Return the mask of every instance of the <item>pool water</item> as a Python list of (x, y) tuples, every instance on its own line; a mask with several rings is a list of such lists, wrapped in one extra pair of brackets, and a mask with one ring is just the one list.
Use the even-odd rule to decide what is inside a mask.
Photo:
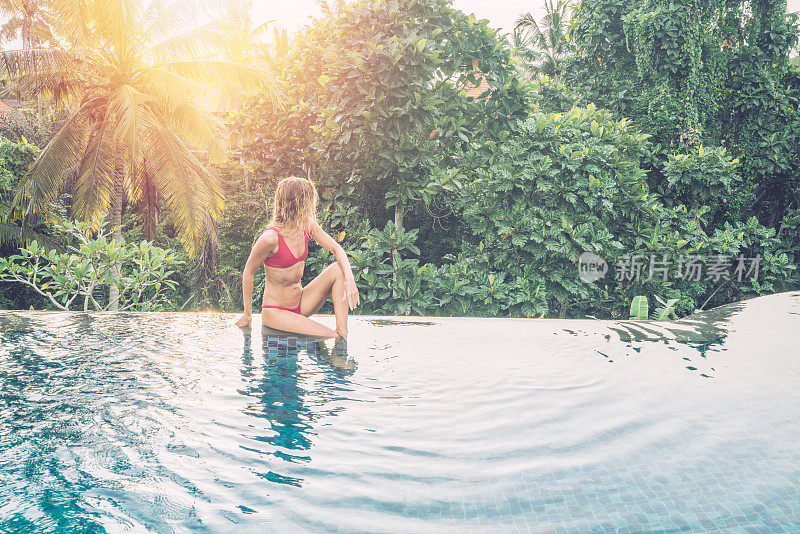
[(0, 532), (518, 532), (679, 532), (799, 532), (800, 524), (800, 293), (785, 293), (724, 307), (674, 323), (502, 319), (352, 318), (347, 360), (309, 339), (245, 332), (231, 325), (236, 316), (207, 313), (92, 314), (0, 311)]

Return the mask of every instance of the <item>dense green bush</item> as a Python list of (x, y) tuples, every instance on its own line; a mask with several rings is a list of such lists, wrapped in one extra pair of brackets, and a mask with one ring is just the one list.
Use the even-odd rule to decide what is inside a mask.
[[(23, 135), (18, 143), (8, 140), (0, 141), (0, 257), (5, 257), (16, 252), (18, 248), (33, 239), (52, 247), (57, 246), (56, 240), (52, 237), (47, 218), (39, 218), (22, 222), (22, 207), (12, 210), (12, 202), (19, 182), (40, 151), (38, 147), (30, 143)], [(38, 308), (46, 306), (46, 299), (30, 288), (7, 282), (0, 282), (0, 309), (28, 308), (32, 306)]]
[[(565, 315), (570, 306), (580, 305), (584, 311), (605, 306), (599, 288), (579, 281), (576, 267), (579, 255), (585, 251), (607, 256), (630, 250), (631, 238), (654, 225), (654, 200), (648, 191), (644, 173), (638, 166), (638, 155), (645, 136), (628, 131), (626, 121), (613, 122), (609, 113), (591, 106), (587, 108), (574, 108), (566, 114), (547, 115), (539, 113), (516, 125), (512, 143), (492, 148), (488, 165), (469, 172), (466, 190), (456, 203), (469, 230), (464, 252), (477, 259), (473, 269), (481, 267), (508, 288), (485, 296), (503, 314)], [(536, 290), (536, 300), (525, 306), (508, 295), (522, 295), (532, 287)]]
[[(755, 220), (711, 226), (708, 207), (692, 208), (673, 201), (667, 206), (649, 188), (639, 161), (646, 159), (646, 136), (631, 128), (627, 120), (614, 121), (609, 112), (590, 106), (562, 114), (534, 113), (530, 119), (511, 125), (514, 141), (504, 145), (488, 143), (463, 157), (472, 164), (483, 159), (483, 164), (459, 172), (457, 182), (465, 184), (461, 190), (443, 192), (461, 224), (454, 236), (459, 240), (458, 252), (435, 263), (419, 261), (424, 245), (417, 230), (406, 231), (388, 222), (383, 229), (370, 229), (367, 223), (349, 229), (351, 242), (362, 247), (351, 252), (357, 281), (363, 293), (363, 313), (519, 316), (624, 316), (634, 295), (651, 295), (651, 301), (677, 299), (671, 304), (679, 314), (691, 313), (696, 307), (719, 304), (742, 298), (796, 287), (797, 279), (786, 248), (774, 231)], [(623, 254), (635, 254), (660, 261), (666, 254), (670, 262), (667, 281), (654, 277), (647, 281), (649, 264), (644, 266), (640, 280), (615, 280), (613, 273), (591, 285), (578, 280), (577, 260), (581, 252), (594, 252), (607, 259), (614, 269)], [(678, 262), (682, 255), (696, 254), (707, 263), (726, 255), (732, 263), (741, 254), (748, 258), (762, 255), (758, 280), (681, 279)], [(724, 194), (730, 181), (739, 176), (731, 170), (735, 163), (721, 150), (709, 154), (699, 148), (692, 164), (681, 165), (690, 157), (677, 159), (669, 176), (675, 176), (675, 185), (682, 180), (708, 180), (707, 194)], [(311, 256), (307, 267), (314, 273), (332, 260), (328, 255)], [(703, 164), (707, 174), (692, 167)]]
[[(39, 148), (24, 139), (17, 143), (7, 140), (0, 141), (0, 246), (7, 245), (16, 245), (20, 243), (27, 237), (31, 237), (35, 234), (26, 234), (21, 230), (23, 206), (19, 206), (12, 210), (13, 199), (20, 181), (25, 174), (28, 168), (40, 152)], [(32, 230), (29, 220), (28, 230)]]
[(173, 252), (155, 246), (145, 241), (137, 243), (122, 243), (110, 240), (110, 234), (100, 220), (89, 223), (74, 223), (65, 221), (56, 225), (55, 229), (63, 234), (67, 244), (65, 253), (38, 244), (35, 240), (8, 258), (0, 258), (0, 280), (18, 283), (29, 287), (47, 300), (49, 305), (59, 310), (81, 309), (85, 311), (104, 311), (109, 309), (108, 288), (112, 286), (119, 290), (119, 310), (158, 311), (167, 303), (166, 290), (175, 286), (175, 282), (169, 278), (177, 261)]

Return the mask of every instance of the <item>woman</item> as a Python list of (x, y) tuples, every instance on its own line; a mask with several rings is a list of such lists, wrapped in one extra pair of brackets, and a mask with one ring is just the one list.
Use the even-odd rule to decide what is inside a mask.
[[(317, 194), (315, 186), (309, 179), (290, 177), (281, 180), (275, 189), (272, 221), (256, 241), (245, 266), (242, 279), (244, 313), (235, 324), (241, 327), (249, 325), (252, 319), (252, 294), (254, 273), (263, 263), (266, 277), (262, 308), (262, 323), (271, 328), (318, 337), (346, 339), (348, 313), (361, 302), (349, 261), (343, 248), (319, 226), (316, 220)], [(320, 245), (334, 254), (337, 262), (330, 265), (304, 288), (301, 283), (308, 246), (309, 235)], [(336, 322), (335, 331), (308, 317), (320, 309), (329, 297), (332, 297)]]

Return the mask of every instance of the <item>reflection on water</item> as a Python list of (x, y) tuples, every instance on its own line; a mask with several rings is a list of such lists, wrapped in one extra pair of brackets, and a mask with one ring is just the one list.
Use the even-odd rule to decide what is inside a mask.
[[(355, 365), (347, 365), (347, 354), (341, 343), (331, 351), (322, 342), (310, 337), (287, 335), (273, 335), (265, 328), (266, 335), (256, 340), (262, 343), (261, 357), (255, 359), (252, 348), (252, 336), (248, 331), (244, 335), (241, 373), (246, 387), (239, 392), (254, 399), (244, 411), (248, 415), (266, 419), (270, 432), (265, 435), (253, 436), (254, 440), (268, 444), (275, 448), (269, 453), (283, 461), (295, 463), (309, 462), (311, 458), (303, 452), (311, 448), (315, 421), (322, 416), (336, 415), (338, 409), (326, 409), (325, 403), (336, 389), (347, 388), (347, 377), (353, 373)], [(258, 474), (271, 482), (301, 486), (302, 479), (270, 471)], [(299, 365), (302, 358), (308, 358), (314, 366), (308, 370)], [(309, 377), (321, 379), (319, 383), (310, 387)]]

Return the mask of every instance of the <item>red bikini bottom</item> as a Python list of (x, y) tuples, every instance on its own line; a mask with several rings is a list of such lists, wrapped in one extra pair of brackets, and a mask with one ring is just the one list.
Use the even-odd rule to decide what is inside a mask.
[(281, 309), (293, 312), (297, 314), (301, 314), (302, 315), (300, 310), (301, 308), (300, 302), (299, 301), (297, 306), (293, 308), (288, 308), (280, 306), (270, 305), (263, 305), (262, 308), (274, 308)]

